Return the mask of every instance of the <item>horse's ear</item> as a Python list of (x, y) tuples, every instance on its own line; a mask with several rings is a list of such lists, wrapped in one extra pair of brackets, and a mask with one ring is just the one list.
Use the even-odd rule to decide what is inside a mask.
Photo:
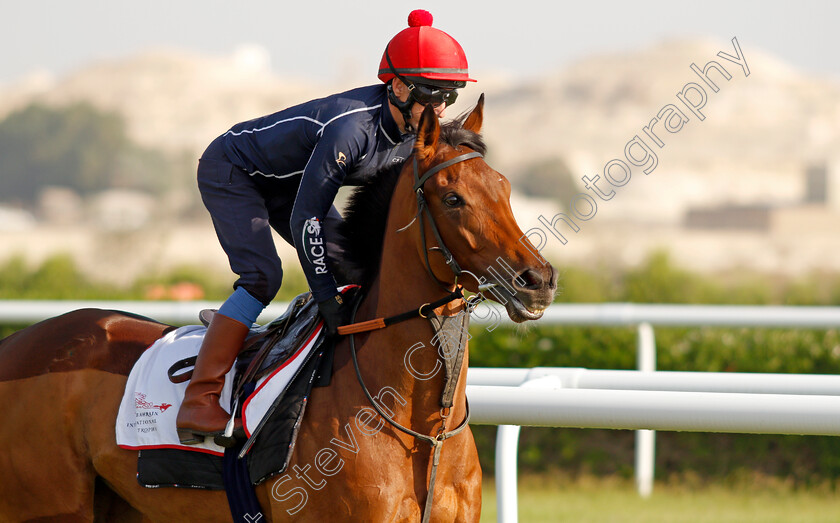
[(484, 92), (480, 96), (476, 106), (466, 119), (463, 125), (464, 128), (473, 132), (479, 134), (481, 130), (483, 118)]
[(424, 110), (420, 118), (418, 128), (415, 149), (418, 159), (423, 160), (434, 156), (437, 144), (440, 134), (440, 127), (438, 119), (431, 105), (427, 105)]

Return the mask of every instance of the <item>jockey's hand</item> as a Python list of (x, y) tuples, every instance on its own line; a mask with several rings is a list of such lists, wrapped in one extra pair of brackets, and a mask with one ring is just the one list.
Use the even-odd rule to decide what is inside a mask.
[(349, 307), (344, 301), (341, 295), (339, 293), (330, 299), (318, 302), (319, 313), (323, 318), (327, 335), (335, 335), (339, 326), (346, 324), (349, 314)]

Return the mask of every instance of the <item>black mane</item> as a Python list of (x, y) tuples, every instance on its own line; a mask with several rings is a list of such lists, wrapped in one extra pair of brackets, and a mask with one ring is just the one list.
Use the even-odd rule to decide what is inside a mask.
[[(379, 171), (370, 182), (357, 188), (351, 196), (344, 213), (344, 219), (332, 236), (339, 249), (330, 254), (330, 268), (340, 285), (354, 282), (368, 288), (378, 273), (382, 252), (384, 233), (392, 195), (400, 173), (405, 164), (398, 164)], [(460, 117), (441, 125), (440, 141), (453, 147), (466, 146), (482, 154), (486, 153), (486, 146), (480, 135), (462, 127), (465, 114)]]

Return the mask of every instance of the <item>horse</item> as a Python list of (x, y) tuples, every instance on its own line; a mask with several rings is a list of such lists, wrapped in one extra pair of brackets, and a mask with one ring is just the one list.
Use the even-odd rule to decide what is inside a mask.
[[(443, 125), (428, 106), (419, 122), (414, 152), (393, 175), (382, 177), (353, 196), (345, 221), (349, 245), (343, 261), (337, 264), (364, 281), (364, 296), (355, 309), (354, 321), (391, 317), (412, 309), (412, 318), (382, 328), (339, 338), (335, 348), (330, 385), (312, 390), (288, 469), (254, 487), (265, 516), (269, 521), (397, 521), (478, 522), (481, 508), (481, 471), (473, 438), (469, 428), (466, 392), (467, 349), (453, 383), (451, 408), (441, 408), (441, 392), (446, 383), (438, 351), (430, 341), (436, 332), (425, 318), (431, 311), (446, 318), (469, 312), (465, 299), (440, 299), (463, 288), (477, 296), (491, 289), (514, 322), (538, 319), (553, 300), (558, 272), (538, 254), (517, 225), (510, 206), (510, 182), (483, 160), (485, 146), (480, 134), (484, 104), (483, 94), (471, 112)], [(115, 420), (128, 373), (144, 350), (174, 327), (125, 312), (83, 308), (30, 326), (0, 341), (0, 403), (5, 417), (0, 432), (0, 521), (231, 521), (224, 491), (172, 488), (147, 489), (136, 482), (138, 454), (115, 445)]]

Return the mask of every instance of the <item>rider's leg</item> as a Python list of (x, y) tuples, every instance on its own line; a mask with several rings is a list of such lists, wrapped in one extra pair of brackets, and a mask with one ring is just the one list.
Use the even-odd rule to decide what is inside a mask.
[(218, 312), (213, 317), (204, 339), (189, 383), (186, 390), (184, 400), (178, 412), (176, 423), (179, 439), (182, 444), (194, 444), (204, 442), (204, 436), (210, 436), (222, 433), (230, 417), (229, 413), (222, 408), (219, 401), (224, 383), (225, 376), (232, 366), (249, 331), (249, 326)]
[(177, 419), (177, 425), (182, 443), (195, 443), (203, 439), (193, 435), (222, 433), (229, 416), (218, 403), (224, 376), (234, 363), (250, 327), (262, 310), (276, 295), (282, 279), (282, 267), (272, 240), (267, 210), (261, 192), (249, 176), (226, 161), (214, 142), (199, 162), (198, 183), (204, 203), (210, 213), (219, 240), (230, 261), (231, 269), (240, 276), (235, 285), (236, 290), (222, 306), (211, 322), (199, 353), (191, 382)]

